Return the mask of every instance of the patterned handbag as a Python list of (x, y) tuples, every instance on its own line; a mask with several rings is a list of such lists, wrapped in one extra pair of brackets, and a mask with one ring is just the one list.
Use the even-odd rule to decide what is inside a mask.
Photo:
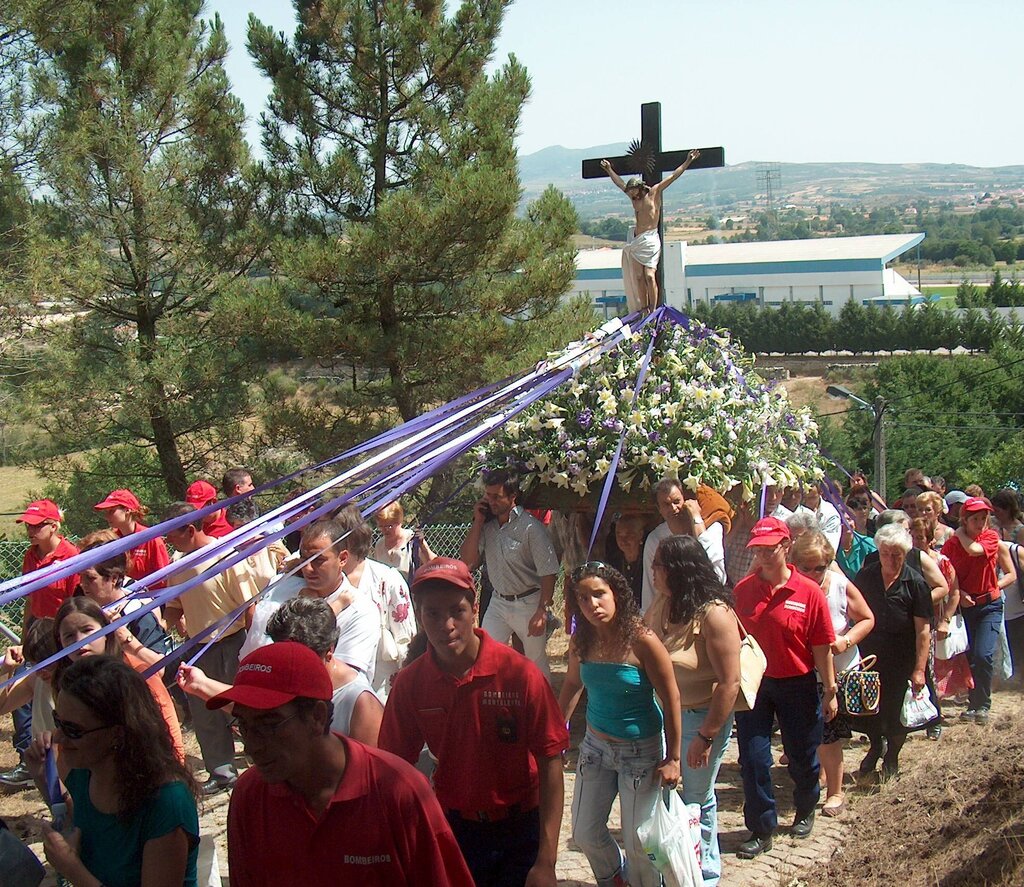
[(870, 670), (877, 660), (876, 655), (869, 655), (852, 667), (841, 673), (837, 678), (839, 707), (842, 712), (850, 716), (872, 716), (878, 713), (880, 698), (880, 672)]

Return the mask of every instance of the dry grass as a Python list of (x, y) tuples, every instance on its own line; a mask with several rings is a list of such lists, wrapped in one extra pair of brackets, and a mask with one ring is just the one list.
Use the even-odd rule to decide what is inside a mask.
[(988, 728), (956, 724), (947, 728), (939, 744), (911, 742), (901, 756), (901, 779), (881, 786), (875, 794), (855, 799), (856, 824), (852, 838), (826, 865), (809, 873), (811, 883), (837, 887), (853, 884), (935, 885), (939, 887), (973, 887), (990, 884), (1008, 887), (1024, 884), (1024, 701), (1020, 694), (1004, 692), (995, 695), (992, 722)]
[(20, 538), (24, 535), (22, 530), (14, 521), (29, 499), (31, 494), (40, 491), (44, 485), (44, 479), (30, 468), (10, 467), (0, 467), (0, 536), (5, 535)]

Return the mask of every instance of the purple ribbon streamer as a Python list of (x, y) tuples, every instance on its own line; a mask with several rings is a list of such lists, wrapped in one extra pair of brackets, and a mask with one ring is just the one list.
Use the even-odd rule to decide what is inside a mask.
[[(596, 513), (587, 553), (588, 560), (599, 532), (601, 522), (615, 479), (616, 473), (628, 427), (623, 422), (623, 430), (621, 434), (603, 486)], [(663, 307), (652, 313), (651, 318), (657, 318), (654, 323), (646, 353), (638, 371), (633, 393), (631, 408), (635, 408), (639, 393), (646, 378), (647, 372), (652, 358), (654, 345), (659, 331), (661, 317), (665, 316), (665, 311)]]
[[(409, 421), (337, 456), (283, 478), (264, 484), (252, 491), (211, 504), (190, 513), (111, 542), (39, 571), (0, 583), (0, 605), (25, 596), (38, 589), (86, 569), (159, 536), (279, 485), (301, 474), (374, 449), (416, 433), (435, 424), (438, 418), (455, 414), (463, 405), (499, 390), (503, 383), (495, 383)], [(260, 534), (260, 530), (281, 520), (294, 516), (308, 507), (308, 501), (316, 497), (318, 491), (312, 491), (285, 504), (221, 539), (217, 549), (206, 554), (217, 554), (220, 546), (227, 547)], [(133, 593), (141, 592), (198, 559), (186, 556), (137, 582), (133, 587)], [(504, 398), (513, 397), (552, 371), (548, 370), (538, 376), (537, 372), (526, 374), (506, 392)], [(587, 348), (607, 350), (619, 336), (613, 335), (604, 340), (595, 340)], [(471, 410), (464, 419), (469, 422), (473, 414)]]

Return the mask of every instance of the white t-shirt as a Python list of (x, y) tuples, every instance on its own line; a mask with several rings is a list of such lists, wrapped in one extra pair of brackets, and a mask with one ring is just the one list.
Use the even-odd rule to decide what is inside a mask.
[[(648, 536), (644, 546), (643, 561), (642, 609), (644, 613), (654, 600), (655, 592), (653, 581), (653, 562), (656, 551), (661, 541), (673, 535), (666, 522), (662, 522)], [(720, 581), (726, 582), (724, 543), (724, 528), (722, 522), (715, 522), (697, 537), (708, 556)]]
[[(380, 633), (378, 611), (370, 596), (357, 593), (344, 575), (340, 586), (324, 600), (330, 605), (342, 594), (348, 592), (354, 601), (337, 615), (339, 638), (335, 651), (335, 657), (365, 674), (372, 683)], [(298, 596), (306, 584), (300, 575), (283, 577), (273, 584), (256, 605), (251, 625), (239, 655), (240, 659), (257, 649), (272, 642), (266, 631), (270, 619), (280, 606), (289, 600)]]
[(817, 510), (814, 514), (822, 533), (826, 536), (834, 551), (838, 551), (841, 538), (842, 524), (840, 516), (836, 508), (830, 503), (822, 499)]

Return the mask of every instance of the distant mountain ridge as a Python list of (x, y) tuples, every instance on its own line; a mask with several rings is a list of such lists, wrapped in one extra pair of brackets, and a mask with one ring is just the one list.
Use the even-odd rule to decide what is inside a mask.
[[(987, 168), (956, 164), (895, 164), (840, 162), (836, 163), (780, 163), (779, 206), (792, 202), (801, 205), (836, 202), (875, 204), (918, 199), (962, 201), (986, 193), (1018, 192), (1024, 197), (1024, 165)], [(519, 158), (520, 175), (525, 199), (533, 199), (551, 183), (567, 194), (583, 219), (624, 211), (623, 197), (606, 179), (582, 180), (581, 163), (582, 159), (625, 154), (626, 144), (617, 143), (580, 149), (552, 146)], [(758, 183), (759, 162), (748, 162), (713, 170), (701, 170), (683, 176), (666, 194), (665, 212), (724, 209), (757, 201), (764, 188)]]

